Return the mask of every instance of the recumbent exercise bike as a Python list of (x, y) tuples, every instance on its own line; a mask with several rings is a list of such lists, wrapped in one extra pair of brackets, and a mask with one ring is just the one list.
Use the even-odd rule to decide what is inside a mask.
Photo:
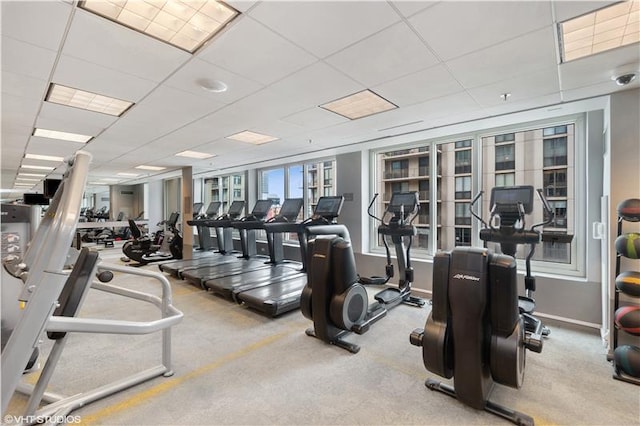
[[(535, 228), (551, 221), (554, 215), (539, 190), (549, 220), (534, 226), (529, 231), (524, 231), (524, 215), (532, 212), (533, 186), (492, 188), (490, 227), (471, 210), (472, 214), (485, 225), (480, 234), (481, 240), (500, 242), (506, 254), (495, 254), (485, 248), (457, 247), (449, 253), (440, 252), (435, 255), (433, 268), (432, 309), (424, 329), (415, 329), (410, 336), (411, 344), (422, 347), (423, 363), (428, 370), (445, 378), (454, 378), (453, 387), (429, 378), (426, 382), (427, 388), (445, 393), (476, 409), (482, 409), (520, 425), (534, 425), (530, 416), (491, 402), (489, 398), (494, 382), (515, 388), (521, 387), (524, 377), (526, 349), (541, 353), (543, 347), (541, 322), (529, 314), (535, 305), (532, 298), (525, 299), (525, 307), (520, 307), (517, 280), (517, 265), (514, 256), (518, 244), (525, 242), (532, 246), (527, 259), (527, 295), (530, 296), (534, 288), (529, 262), (533, 254), (533, 248), (541, 239)], [(472, 206), (481, 198), (481, 193), (473, 199)], [(493, 225), (498, 219), (500, 227)]]
[[(179, 217), (179, 213), (173, 212), (168, 220), (162, 221), (157, 225), (165, 225), (169, 230), (172, 235), (167, 244), (165, 240), (166, 236), (164, 230), (158, 230), (153, 239), (148, 235), (143, 235), (134, 220), (129, 219), (129, 226), (133, 239), (128, 241), (123, 245), (122, 250), (125, 257), (120, 259), (126, 262), (133, 259), (137, 263), (130, 266), (143, 266), (149, 263), (166, 260), (177, 259), (182, 259), (183, 255), (182, 251), (183, 239), (181, 234), (177, 228), (177, 222)], [(168, 246), (169, 251), (160, 251), (164, 246)]]
[[(362, 334), (368, 331), (371, 325), (383, 318), (390, 309), (401, 304), (408, 304), (419, 307), (424, 306), (425, 300), (411, 295), (411, 287), (413, 280), (413, 269), (410, 262), (410, 252), (412, 240), (417, 232), (412, 222), (420, 210), (416, 191), (415, 192), (394, 193), (382, 218), (377, 218), (370, 213), (371, 208), (377, 197), (376, 193), (368, 208), (370, 215), (381, 222), (377, 232), (382, 238), (387, 257), (387, 261), (385, 277), (361, 277), (357, 274), (355, 260), (347, 228), (342, 225), (329, 225), (311, 226), (306, 229), (307, 238), (324, 235), (330, 238), (316, 238), (308, 242), (308, 258), (307, 283), (303, 290), (301, 298), (301, 310), (304, 316), (313, 321), (314, 327), (306, 330), (306, 334), (355, 353), (361, 349), (358, 345), (342, 340), (342, 337), (351, 332)], [(391, 237), (392, 242), (395, 247), (399, 273), (399, 284), (397, 288), (388, 287), (374, 295), (375, 302), (370, 306), (367, 291), (364, 285), (384, 285), (393, 277), (394, 271), (387, 237)], [(405, 238), (408, 242), (405, 249)]]

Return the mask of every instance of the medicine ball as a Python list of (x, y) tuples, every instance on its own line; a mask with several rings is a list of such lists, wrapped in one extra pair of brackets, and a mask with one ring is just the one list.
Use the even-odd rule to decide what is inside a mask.
[(633, 259), (640, 259), (640, 233), (627, 233), (619, 236), (615, 241), (615, 247), (617, 252), (621, 255), (628, 258)]
[(617, 289), (623, 293), (629, 296), (636, 297), (640, 297), (640, 272), (632, 271), (623, 272), (617, 276), (615, 281)]
[(640, 306), (625, 306), (616, 310), (615, 313), (614, 318), (616, 326), (621, 330), (633, 335), (640, 336)]
[(617, 211), (618, 215), (628, 221), (632, 222), (636, 222), (640, 221), (640, 199), (634, 198), (630, 198), (632, 199), (627, 199), (619, 203), (617, 207)]
[(635, 377), (640, 377), (640, 348), (628, 345), (624, 345), (616, 348), (614, 352), (614, 361), (616, 370), (620, 370), (627, 375)]

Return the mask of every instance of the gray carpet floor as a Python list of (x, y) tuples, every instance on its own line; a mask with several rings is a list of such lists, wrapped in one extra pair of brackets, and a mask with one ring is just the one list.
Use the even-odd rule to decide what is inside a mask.
[[(173, 354), (175, 374), (169, 378), (160, 377), (84, 407), (71, 414), (79, 415), (84, 425), (199, 425), (232, 424), (297, 425), (392, 424), (467, 425), (510, 424), (488, 413), (471, 409), (440, 393), (429, 391), (423, 384), (427, 377), (436, 377), (424, 368), (420, 348), (409, 345), (409, 334), (413, 329), (423, 327), (430, 308), (397, 307), (365, 334), (349, 336), (346, 340), (362, 345), (361, 351), (355, 355), (305, 335), (305, 329), (313, 324), (297, 311), (273, 319), (203, 291), (182, 281), (171, 279), (175, 306), (184, 312), (184, 321), (173, 329)], [(640, 424), (640, 387), (611, 379), (612, 370), (597, 332), (564, 323), (545, 321), (553, 331), (541, 354), (528, 352), (524, 385), (518, 390), (496, 385), (491, 400), (532, 416), (538, 424), (601, 425)], [(71, 395), (155, 365), (160, 361), (160, 335), (124, 336), (75, 334), (70, 337), (50, 386), (51, 391)], [(91, 290), (82, 311), (84, 317), (145, 320), (158, 318), (155, 309), (144, 304)], [(113, 283), (158, 294), (158, 287), (149, 279), (117, 273)], [(118, 263), (121, 253), (117, 247), (100, 251), (105, 261)], [(17, 394), (11, 402), (9, 413), (19, 415), (26, 399)], [(26, 382), (35, 382), (34, 374), (24, 376)], [(157, 265), (148, 265), (146, 269), (157, 271)], [(45, 354), (50, 344), (43, 344)]]

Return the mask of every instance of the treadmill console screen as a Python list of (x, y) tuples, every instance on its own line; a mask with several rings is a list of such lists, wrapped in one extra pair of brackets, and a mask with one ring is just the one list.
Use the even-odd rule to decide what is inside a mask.
[(333, 218), (339, 216), (343, 204), (344, 198), (341, 196), (324, 196), (319, 199), (314, 211), (315, 216), (329, 217)]
[(395, 193), (393, 194), (388, 207), (387, 210), (392, 213), (399, 213), (401, 210), (401, 206), (404, 206), (404, 211), (405, 215), (407, 215), (415, 210), (418, 204), (418, 198), (416, 192), (406, 192), (404, 193)]
[[(214, 201), (209, 204), (205, 213), (209, 217), (217, 215), (218, 212), (221, 204), (222, 203), (218, 201)], [(195, 211), (194, 209), (194, 213), (195, 215)]]
[[(514, 186), (512, 187), (494, 187), (491, 193), (490, 208), (493, 209), (493, 207), (500, 204), (505, 205), (516, 205), (520, 202), (522, 205), (526, 214), (531, 214), (533, 207), (533, 198), (534, 190), (533, 186)], [(498, 211), (500, 210), (498, 206)]]
[(237, 216), (241, 214), (243, 209), (244, 209), (244, 201), (233, 201), (230, 207), (229, 206), (228, 215), (231, 216)]
[(278, 216), (284, 216), (289, 222), (294, 222), (298, 216), (302, 208), (304, 201), (302, 198), (296, 198), (294, 199), (285, 199)]
[(194, 216), (197, 216), (200, 212), (203, 206), (203, 203), (198, 202), (193, 204), (193, 208), (192, 212)]
[(262, 217), (266, 216), (273, 205), (273, 202), (270, 200), (258, 200), (254, 206), (254, 207), (251, 213), (254, 216), (258, 217)]
[(168, 220), (167, 219), (167, 224), (171, 227), (175, 226), (177, 222), (179, 217), (179, 213), (175, 212), (172, 212), (170, 216)]

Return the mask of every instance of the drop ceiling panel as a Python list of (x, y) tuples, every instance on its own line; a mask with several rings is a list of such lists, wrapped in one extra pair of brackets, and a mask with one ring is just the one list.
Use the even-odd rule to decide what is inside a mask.
[(619, 86), (613, 81), (602, 82), (600, 83), (576, 89), (564, 90), (562, 92), (562, 99), (566, 102), (612, 93), (625, 90), (637, 89), (640, 88), (640, 82), (636, 77), (635, 81), (626, 86)]
[(440, 58), (445, 61), (506, 41), (535, 30), (551, 25), (551, 8), (548, 2), (533, 1), (525, 2), (497, 2), (493, 1), (473, 2), (454, 2), (446, 1), (441, 2), (426, 10), (410, 18), (409, 21)]
[(314, 62), (316, 58), (269, 29), (245, 15), (236, 22), (226, 31), (214, 40), (198, 57), (251, 80), (267, 85)]
[[(188, 63), (165, 81), (164, 85), (197, 95), (210, 100), (216, 103), (227, 104), (234, 102), (258, 90), (263, 87), (262, 85), (239, 75), (197, 58), (194, 58)], [(219, 93), (215, 93), (204, 90), (201, 86), (200, 80), (217, 80), (226, 84), (228, 88), (226, 92)]]
[(51, 139), (32, 136), (29, 140), (28, 145), (28, 153), (47, 153), (47, 155), (52, 155), (65, 157), (73, 155), (77, 151), (84, 148), (86, 144)]
[(370, 87), (435, 65), (439, 61), (435, 57), (418, 37), (404, 22), (400, 22), (327, 58), (326, 61), (365, 86)]
[(145, 96), (157, 86), (156, 82), (128, 73), (126, 69), (117, 70), (73, 57), (66, 55), (61, 55), (52, 78), (52, 82), (83, 90), (132, 102), (137, 102)]
[(558, 93), (549, 94), (519, 101), (510, 102), (503, 104), (497, 104), (494, 106), (484, 109), (483, 112), (485, 116), (491, 116), (505, 114), (516, 111), (524, 111), (530, 109), (553, 105), (557, 104), (561, 102), (560, 94)]
[(617, 1), (556, 1), (552, 3), (555, 8), (557, 21), (561, 22), (590, 12), (607, 6), (619, 2)]
[(43, 99), (47, 89), (47, 81), (26, 76), (22, 74), (18, 74), (6, 71), (2, 71), (2, 93), (16, 96), (27, 99), (35, 100), (39, 101)]
[(56, 52), (10, 38), (3, 36), (2, 39), (2, 55), (1, 53), (2, 70), (23, 75), (41, 80), (48, 80), (56, 57)]
[(259, 3), (257, 1), (253, 1), (233, 0), (227, 0), (226, 3), (233, 7), (237, 10), (244, 13), (245, 12), (257, 3)]
[(192, 56), (188, 53), (150, 37), (83, 10), (77, 8), (62, 53), (115, 70), (123, 70), (136, 76), (158, 82), (164, 79), (178, 67)]
[[(559, 92), (559, 82), (557, 69), (555, 67), (533, 73), (525, 73), (520, 76), (477, 88), (471, 89), (467, 92), (484, 108), (493, 106), (519, 102), (528, 99)], [(505, 93), (509, 93), (512, 95), (505, 101), (499, 96)]]
[(72, 6), (61, 2), (43, 1), (28, 1), (24, 2), (14, 1), (3, 1), (1, 5), (2, 25), (2, 34), (22, 41), (55, 51), (59, 48), (68, 20), (72, 10)]
[(560, 72), (563, 90), (571, 90), (581, 87), (610, 82), (612, 90), (616, 83), (610, 79), (616, 74), (616, 69), (624, 65), (630, 65), (636, 72), (640, 72), (640, 44), (637, 43), (619, 48), (603, 53), (587, 57), (561, 64), (559, 68)]
[(442, 64), (435, 66), (371, 88), (377, 93), (400, 107), (404, 107), (427, 100), (459, 92), (463, 90), (463, 88)]
[(80, 134), (90, 136), (94, 136), (99, 134), (105, 129), (98, 125), (71, 120), (67, 120), (58, 118), (51, 118), (39, 116), (36, 121), (35, 127), (48, 130), (53, 130)]
[(480, 106), (476, 103), (474, 99), (465, 92), (461, 92), (431, 100), (411, 106), (406, 109), (407, 117), (423, 119), (428, 124), (429, 120), (434, 118), (451, 116), (451, 115), (473, 111), (480, 110)]
[(30, 99), (22, 97), (3, 93), (1, 102), (2, 118), (3, 125), (15, 126), (26, 127), (32, 126), (41, 103), (39, 100)]
[[(47, 102), (43, 102), (39, 116), (39, 120), (44, 119), (53, 123), (56, 121), (63, 123), (73, 123), (75, 128), (76, 122), (80, 128), (87, 129), (95, 129), (90, 133), (76, 132), (94, 136), (115, 122), (119, 118), (111, 115), (58, 104)], [(47, 127), (47, 129), (56, 130), (62, 130), (57, 127)]]
[(249, 15), (318, 57), (323, 58), (385, 28), (401, 19), (387, 2), (323, 1), (321, 2), (262, 2), (253, 9), (249, 11)]
[(294, 108), (300, 110), (323, 104), (327, 102), (353, 94), (366, 88), (322, 62), (318, 62), (270, 86), (277, 94)]
[[(306, 132), (306, 128), (295, 124), (280, 120), (266, 120), (263, 122), (259, 122), (249, 129), (251, 131), (264, 134), (282, 139), (286, 139), (288, 137), (303, 134)], [(240, 145), (245, 143), (239, 142)], [(270, 144), (269, 142), (265, 146)]]
[(505, 42), (464, 56), (450, 61), (446, 64), (455, 78), (466, 88), (472, 88), (496, 82), (501, 80), (513, 78), (524, 72), (532, 72), (556, 66), (555, 43), (553, 34), (554, 28), (550, 26), (545, 28)]
[(438, 3), (440, 3), (436, 1), (393, 1), (392, 3), (400, 12), (404, 17), (409, 17), (421, 11)]
[(347, 118), (318, 107), (314, 107), (309, 109), (286, 116), (281, 120), (283, 121), (295, 124), (303, 127), (307, 129), (318, 129), (349, 121)]

